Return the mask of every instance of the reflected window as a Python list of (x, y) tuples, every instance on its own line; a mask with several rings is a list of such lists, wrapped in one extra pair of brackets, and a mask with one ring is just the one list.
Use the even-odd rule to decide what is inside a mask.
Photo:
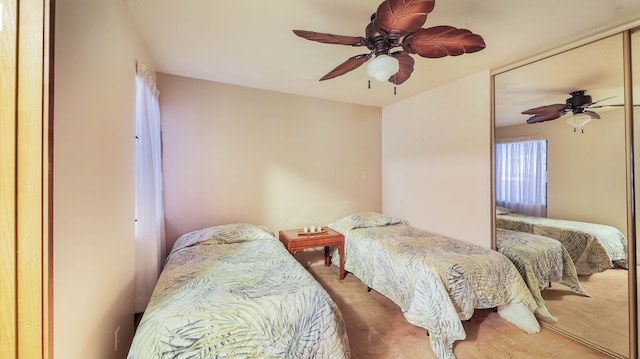
[(536, 138), (517, 138), (513, 139), (497, 139), (495, 155), (496, 181), (496, 205), (511, 209), (519, 213), (541, 217), (546, 217), (547, 189), (547, 140)]

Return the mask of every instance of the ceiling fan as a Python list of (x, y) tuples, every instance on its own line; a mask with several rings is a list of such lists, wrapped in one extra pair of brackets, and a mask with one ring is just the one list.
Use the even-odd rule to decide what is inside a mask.
[[(322, 77), (320, 81), (331, 79), (345, 74), (359, 67), (373, 57), (376, 57), (368, 65), (368, 74), (380, 81), (388, 81), (398, 85), (403, 83), (410, 77), (414, 67), (414, 59), (409, 55), (414, 54), (428, 58), (440, 58), (448, 55), (453, 56), (480, 51), (486, 47), (482, 37), (466, 29), (460, 29), (449, 26), (438, 26), (427, 28), (421, 28), (425, 22), (428, 14), (433, 10), (436, 0), (385, 0), (379, 6), (376, 12), (371, 15), (370, 21), (365, 30), (365, 37), (338, 35), (302, 30), (292, 30), (297, 36), (313, 41), (330, 44), (348, 45), (356, 47), (363, 46), (367, 47), (370, 52), (353, 56)], [(397, 47), (403, 48), (398, 51), (390, 52)]]
[[(594, 118), (599, 120), (601, 115), (588, 109), (602, 106), (593, 106), (602, 101), (612, 98), (612, 97), (593, 102), (591, 96), (586, 94), (587, 90), (578, 90), (570, 93), (571, 97), (567, 99), (564, 104), (554, 104), (533, 108), (522, 112), (521, 114), (534, 115), (527, 120), (528, 124), (538, 123), (547, 121), (554, 120), (568, 113), (572, 113), (575, 117), (573, 123), (574, 127), (579, 127), (585, 124)], [(612, 106), (619, 106), (617, 105), (609, 105)]]

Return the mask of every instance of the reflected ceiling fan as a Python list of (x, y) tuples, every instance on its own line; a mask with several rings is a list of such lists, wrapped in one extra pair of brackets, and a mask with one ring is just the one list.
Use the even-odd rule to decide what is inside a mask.
[[(421, 28), (425, 22), (428, 14), (433, 10), (436, 0), (385, 0), (379, 6), (376, 12), (371, 15), (370, 21), (365, 30), (365, 37), (338, 35), (302, 30), (292, 30), (297, 36), (313, 41), (330, 44), (348, 45), (356, 47), (363, 46), (369, 48), (370, 52), (353, 56), (322, 77), (320, 81), (331, 79), (345, 74), (359, 67), (373, 57), (368, 66), (368, 75), (380, 81), (388, 81), (398, 85), (403, 83), (410, 77), (414, 67), (414, 60), (410, 55), (414, 54), (428, 58), (438, 58), (446, 56), (456, 56), (466, 53), (471, 53), (479, 51), (485, 48), (484, 40), (480, 35), (474, 34), (470, 31), (449, 26), (438, 26), (427, 28)], [(402, 50), (390, 52), (395, 48)]]
[[(587, 90), (578, 90), (570, 93), (571, 97), (567, 99), (564, 104), (554, 104), (533, 108), (522, 112), (521, 114), (534, 115), (527, 120), (527, 124), (531, 124), (554, 120), (568, 113), (574, 114), (568, 120), (568, 124), (572, 125), (575, 127), (581, 127), (592, 119), (600, 119), (600, 115), (589, 108), (597, 108), (605, 106), (593, 106), (596, 104), (614, 97), (607, 98), (594, 102), (592, 101), (592, 97), (586, 94)], [(621, 105), (606, 105), (609, 106), (623, 106)]]

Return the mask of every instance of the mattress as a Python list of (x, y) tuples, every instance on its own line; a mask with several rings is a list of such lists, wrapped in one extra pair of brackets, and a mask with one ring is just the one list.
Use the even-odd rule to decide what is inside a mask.
[[(454, 341), (466, 339), (466, 334), (460, 319), (470, 319), (475, 309), (496, 308), (502, 317), (529, 333), (539, 332), (539, 325), (533, 313), (537, 305), (517, 269), (506, 257), (499, 252), (409, 226), (408, 222), (373, 212), (364, 212), (347, 216), (328, 225), (331, 228), (345, 235), (345, 270), (352, 273), (364, 283), (387, 297), (399, 306), (408, 322), (427, 329), (432, 349), (438, 358), (455, 358), (452, 350)], [(331, 260), (338, 264), (337, 252)]]
[(137, 329), (128, 355), (128, 359), (174, 358), (350, 358), (350, 351), (344, 322), (338, 307), (324, 289), (287, 251), (268, 229), (247, 224), (234, 224), (207, 228), (189, 233), (179, 238), (174, 245), (153, 292), (152, 297)]

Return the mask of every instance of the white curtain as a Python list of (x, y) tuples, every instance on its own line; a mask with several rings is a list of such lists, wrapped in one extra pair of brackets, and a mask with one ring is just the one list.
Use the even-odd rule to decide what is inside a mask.
[(136, 262), (135, 285), (136, 296), (135, 307), (136, 312), (143, 312), (148, 303), (162, 267), (162, 260), (166, 255), (165, 244), (161, 144), (161, 123), (158, 97), (159, 93), (151, 75), (146, 72), (144, 65), (138, 63), (135, 80), (135, 112), (136, 134), (135, 171), (135, 212), (136, 218), (135, 233), (136, 251), (135, 258)]
[(511, 209), (519, 213), (546, 218), (547, 166), (547, 142), (544, 136), (527, 137), (503, 139), (496, 139), (495, 163), (496, 175), (496, 205)]

